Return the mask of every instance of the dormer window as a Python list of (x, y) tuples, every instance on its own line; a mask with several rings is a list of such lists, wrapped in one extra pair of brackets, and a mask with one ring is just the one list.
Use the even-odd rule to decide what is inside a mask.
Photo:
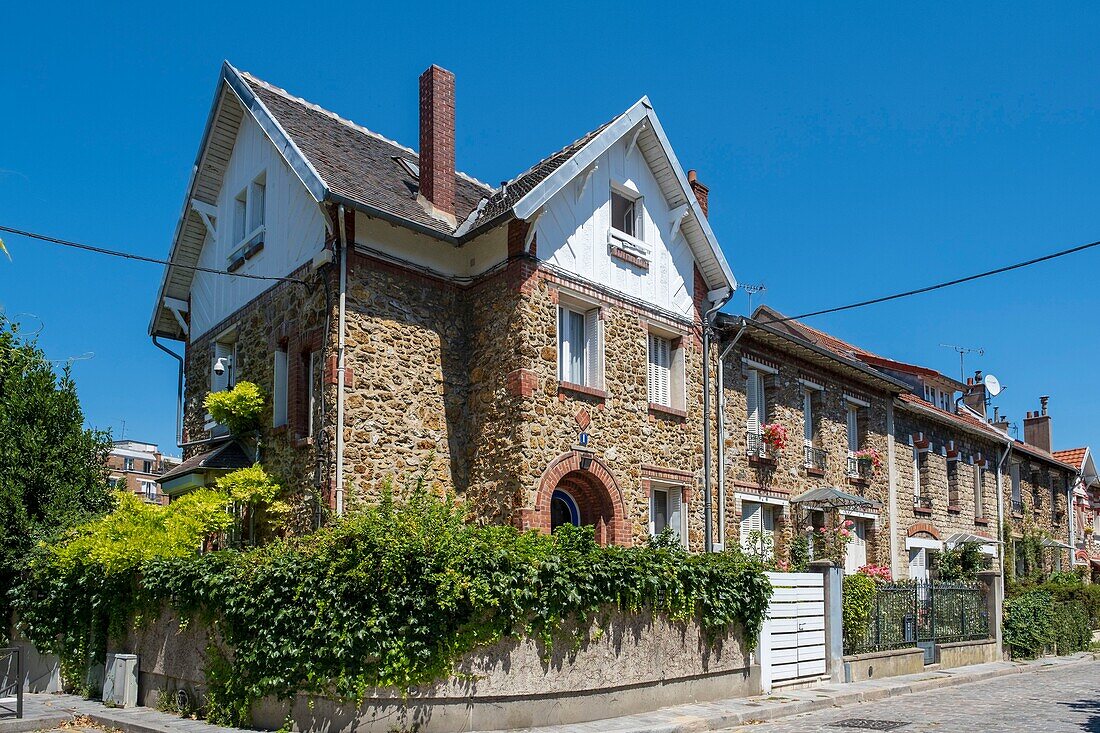
[(263, 248), (266, 217), (266, 174), (261, 174), (246, 187), (240, 191), (233, 201), (233, 238), (230, 244), (230, 271), (237, 269), (247, 260), (259, 253)]
[(611, 227), (619, 232), (639, 240), (643, 239), (641, 215), (642, 207), (642, 199), (640, 195), (624, 187), (613, 185), (610, 192), (611, 208)]

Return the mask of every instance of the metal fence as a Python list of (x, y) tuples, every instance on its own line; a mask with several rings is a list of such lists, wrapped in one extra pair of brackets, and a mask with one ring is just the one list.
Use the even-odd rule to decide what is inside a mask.
[(855, 654), (918, 646), (926, 648), (926, 658), (930, 657), (935, 644), (989, 638), (990, 633), (988, 612), (981, 588), (977, 584), (957, 582), (915, 581), (876, 583), (876, 593), (870, 619), (865, 629), (860, 632), (845, 634), (844, 642), (845, 654)]

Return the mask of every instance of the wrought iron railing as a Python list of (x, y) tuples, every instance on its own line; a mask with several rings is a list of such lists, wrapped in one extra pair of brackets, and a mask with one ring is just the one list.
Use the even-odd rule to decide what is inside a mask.
[(920, 495), (914, 495), (913, 499), (914, 509), (931, 510), (932, 508), (932, 499), (930, 496)]
[(746, 434), (746, 455), (750, 457), (758, 457), (762, 458), (767, 456), (767, 446), (761, 433), (749, 431)]
[(822, 471), (826, 470), (826, 450), (810, 445), (804, 445), (804, 464), (806, 468), (816, 469)]
[(855, 654), (917, 646), (920, 642), (945, 643), (989, 638), (990, 632), (988, 612), (980, 585), (968, 583), (942, 583), (934, 581), (900, 581), (891, 583), (878, 583), (871, 616), (865, 628), (846, 633), (844, 639), (844, 654)]
[(871, 478), (873, 471), (873, 463), (869, 460), (862, 460), (850, 454), (847, 458), (847, 473), (849, 477), (867, 479)]
[(19, 648), (0, 648), (0, 718), (13, 715), (17, 718), (23, 718), (23, 684), (22, 657)]

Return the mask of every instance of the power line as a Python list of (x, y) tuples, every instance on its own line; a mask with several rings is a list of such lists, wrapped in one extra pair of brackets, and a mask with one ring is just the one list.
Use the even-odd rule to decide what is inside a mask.
[(1032, 259), (976, 274), (912, 290), (850, 304), (767, 321), (767, 323), (780, 323), (795, 320), (800, 320), (816, 316), (859, 308), (925, 293), (1007, 272), (1065, 256), (1089, 249), (1100, 245), (1100, 241), (1092, 242)]
[(257, 275), (253, 274), (233, 272), (194, 265), (188, 265), (126, 252), (99, 247), (0, 225), (0, 231), (6, 232), (36, 240), (105, 255), (144, 262), (171, 266), (194, 271), (258, 280), (263, 280), (298, 283), (305, 285), (304, 281), (294, 278)]

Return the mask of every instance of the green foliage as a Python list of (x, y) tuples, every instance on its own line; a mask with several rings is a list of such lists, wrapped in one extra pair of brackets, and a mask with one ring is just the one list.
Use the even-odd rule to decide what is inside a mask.
[(936, 568), (939, 573), (939, 579), (943, 581), (975, 581), (978, 572), (987, 569), (991, 566), (991, 557), (981, 552), (980, 545), (974, 542), (965, 542), (936, 554)]
[(205, 536), (225, 529), (233, 519), (227, 512), (228, 498), (224, 493), (202, 488), (164, 506), (145, 503), (132, 493), (117, 493), (117, 508), (110, 513), (69, 530), (62, 541), (49, 545), (42, 542), (29, 559), (21, 586), (13, 594), (13, 604), (19, 615), (20, 625), (40, 650), (60, 655), (63, 675), (68, 685), (81, 685), (90, 662), (103, 659), (108, 634), (121, 634), (130, 615), (150, 601), (139, 581), (139, 568), (153, 559), (180, 558), (197, 555)]
[(20, 338), (17, 327), (0, 316), (0, 642), (8, 631), (10, 591), (26, 565), (28, 555), (39, 540), (49, 540), (56, 532), (111, 508), (105, 463), (109, 445), (109, 434), (84, 428), (84, 416), (67, 366), (58, 374), (35, 342)]
[(1051, 640), (1051, 645), (1053, 652), (1060, 655), (1071, 654), (1088, 649), (1091, 643), (1092, 635), (1089, 623), (1088, 612), (1083, 603), (1077, 601), (1055, 602), (1053, 608)]
[(810, 537), (805, 533), (796, 533), (793, 537), (790, 544), (790, 565), (789, 570), (792, 572), (805, 572), (808, 568), (810, 560)]
[(226, 426), (235, 437), (245, 435), (257, 429), (265, 402), (264, 394), (256, 384), (246, 381), (240, 381), (232, 389), (208, 393), (204, 401), (204, 406), (216, 422)]
[(1003, 607), (1003, 637), (1014, 658), (1032, 658), (1043, 654), (1046, 648), (1050, 644), (1053, 630), (1054, 601), (1048, 590), (1030, 590), (1005, 600)]
[(258, 537), (280, 526), (283, 517), (290, 511), (289, 505), (277, 498), (282, 490), (279, 484), (270, 478), (258, 462), (250, 467), (236, 470), (217, 479), (216, 484), (219, 490), (226, 493), (234, 506), (236, 513), (246, 520), (249, 540), (254, 543)]
[(854, 646), (854, 642), (862, 639), (863, 635), (869, 624), (874, 606), (877, 591), (875, 579), (861, 573), (844, 576), (842, 597), (843, 635), (847, 646)]
[[(508, 527), (467, 525), (461, 505), (429, 494), (422, 479), (406, 501), (395, 501), (387, 495), (377, 506), (303, 538), (283, 539), (247, 552), (225, 551), (186, 556), (158, 555), (142, 562), (137, 572), (105, 578), (129, 583), (148, 609), (162, 602), (215, 624), (225, 647), (212, 653), (207, 671), (210, 720), (223, 723), (246, 724), (253, 701), (269, 694), (285, 698), (300, 691), (357, 700), (372, 686), (413, 687), (447, 677), (460, 657), (476, 647), (510, 637), (529, 636), (539, 641), (548, 657), (555, 643), (582, 644), (593, 623), (609, 610), (665, 615), (676, 622), (696, 618), (712, 644), (737, 627), (750, 647), (758, 635), (772, 590), (760, 565), (736, 552), (691, 556), (669, 537), (635, 548), (599, 547), (592, 528), (562, 527), (550, 536)], [(91, 582), (87, 565), (83, 573), (36, 572), (27, 589), (29, 598), (56, 591), (91, 605), (104, 603), (106, 586)], [(48, 605), (39, 612), (29, 603), (31, 639), (47, 641), (54, 633), (72, 634), (71, 613)]]

